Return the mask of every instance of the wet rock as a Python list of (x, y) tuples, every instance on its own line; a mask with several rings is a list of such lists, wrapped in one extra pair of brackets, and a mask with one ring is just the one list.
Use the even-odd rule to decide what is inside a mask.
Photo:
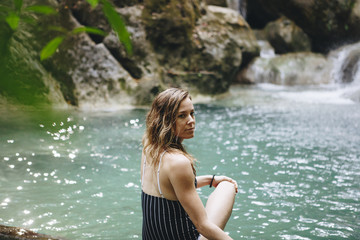
[(355, 42), (360, 40), (360, 28), (358, 27), (360, 23), (360, 0), (354, 0), (350, 1), (344, 0), (338, 0), (332, 1), (320, 0), (316, 1), (310, 0), (303, 1), (295, 0), (275, 0), (271, 1), (265, 0), (256, 0), (261, 7), (269, 14), (274, 14), (283, 15), (295, 22), (311, 39), (313, 48), (314, 51), (323, 52), (327, 52), (332, 49), (351, 42)]
[(106, 37), (103, 42), (106, 47), (117, 60), (129, 73), (138, 83), (137, 87), (131, 94), (136, 105), (142, 105), (151, 103), (156, 94), (160, 91), (163, 68), (158, 61), (159, 55), (155, 52), (151, 43), (147, 38), (145, 27), (142, 16), (143, 6), (141, 5), (135, 5), (135, 6), (118, 9), (119, 12), (126, 21), (127, 29), (131, 35), (133, 54), (129, 55), (125, 50), (124, 46), (118, 41), (117, 37), (113, 32)]
[[(94, 108), (116, 104), (131, 105), (134, 103), (130, 95), (131, 91), (138, 85), (131, 76), (119, 63), (102, 43), (97, 44), (85, 33), (70, 36), (62, 45), (58, 52), (52, 58), (47, 61), (47, 66), (50, 71), (55, 73), (57, 80), (63, 82), (68, 81), (74, 86), (70, 91), (74, 100), (72, 103), (82, 108)], [(75, 26), (79, 26), (79, 23), (69, 15), (69, 22)], [(64, 85), (70, 85), (68, 82)]]
[(0, 225), (0, 239), (9, 240), (30, 240), (34, 239), (43, 240), (61, 240), (61, 238), (55, 238), (51, 236), (34, 232), (33, 231), (22, 228)]
[(262, 40), (258, 40), (258, 45), (259, 45), (261, 50), (260, 51), (260, 57), (265, 58), (271, 58), (275, 57), (275, 51), (273, 47), (272, 47), (268, 41)]
[(142, 13), (143, 21), (148, 39), (149, 39), (155, 49), (159, 50), (165, 48), (169, 49), (180, 48), (184, 48), (188, 47), (191, 40), (192, 32), (195, 26), (196, 21), (200, 16), (200, 8), (198, 1), (186, 0), (171, 0), (166, 2), (159, 0), (144, 0), (144, 8)]
[(320, 54), (308, 53), (291, 53), (277, 56), (271, 58), (258, 58), (253, 62), (249, 66), (242, 74), (241, 82), (250, 83), (269, 83), (281, 85), (294, 85), (325, 84), (330, 82), (328, 63), (326, 57)]
[(231, 9), (214, 6), (208, 6), (205, 15), (200, 18), (197, 23), (193, 32), (192, 44), (182, 61), (176, 63), (176, 59), (182, 59), (178, 57), (173, 59), (169, 58), (167, 64), (169, 67), (164, 82), (171, 85), (175, 85), (182, 82), (184, 86), (191, 89), (196, 93), (209, 94), (219, 94), (227, 91), (241, 65), (245, 59), (248, 61), (255, 56), (259, 56), (259, 48), (253, 33), (244, 19), (235, 11)]
[(118, 9), (119, 11), (126, 20), (129, 32), (131, 31), (134, 53), (131, 57), (127, 54), (111, 35), (105, 38), (104, 43), (112, 53), (119, 56), (118, 60), (122, 62), (124, 61), (119, 59), (126, 59), (133, 64), (133, 69), (137, 69), (141, 74), (138, 79), (139, 83), (134, 95), (138, 104), (143, 104), (152, 99), (154, 93), (166, 87), (171, 86), (186, 88), (190, 90), (194, 93), (211, 94), (221, 93), (227, 91), (237, 71), (245, 59), (251, 60), (254, 56), (258, 56), (259, 50), (255, 37), (245, 20), (235, 11), (230, 9), (212, 6), (207, 7), (204, 15), (201, 16), (196, 23), (191, 36), (183, 45), (175, 47), (181, 40), (173, 42), (168, 39), (169, 44), (159, 44), (155, 47), (148, 39), (143, 16), (138, 15), (142, 8), (140, 5), (129, 8)]
[(311, 42), (309, 38), (295, 23), (288, 19), (283, 17), (275, 21), (269, 23), (265, 26), (264, 30), (266, 38), (269, 42), (274, 48), (276, 53), (280, 54), (292, 52), (311, 52)]

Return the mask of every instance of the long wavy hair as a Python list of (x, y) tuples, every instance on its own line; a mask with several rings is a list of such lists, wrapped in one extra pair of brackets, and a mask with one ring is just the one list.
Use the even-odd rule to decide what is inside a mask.
[(146, 117), (146, 130), (142, 142), (144, 148), (144, 152), (150, 155), (153, 160), (151, 163), (154, 166), (158, 166), (161, 154), (163, 151), (172, 152), (179, 151), (183, 154), (190, 160), (194, 173), (196, 173), (194, 166), (196, 160), (185, 149), (177, 135), (175, 133), (177, 115), (181, 102), (187, 98), (191, 98), (188, 92), (184, 90), (176, 88), (170, 88), (160, 93), (154, 100), (151, 108)]

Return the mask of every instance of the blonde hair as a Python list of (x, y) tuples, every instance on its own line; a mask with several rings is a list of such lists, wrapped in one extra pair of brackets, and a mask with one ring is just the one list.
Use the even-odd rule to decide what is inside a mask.
[(176, 88), (170, 88), (160, 93), (154, 100), (151, 108), (146, 117), (146, 130), (142, 142), (144, 149), (144, 153), (149, 153), (153, 161), (150, 163), (155, 166), (159, 165), (160, 156), (163, 151), (171, 152), (175, 152), (179, 151), (190, 160), (194, 173), (196, 172), (194, 166), (195, 160), (185, 149), (178, 137), (174, 133), (177, 115), (181, 102), (187, 98), (191, 98), (188, 92), (184, 90)]

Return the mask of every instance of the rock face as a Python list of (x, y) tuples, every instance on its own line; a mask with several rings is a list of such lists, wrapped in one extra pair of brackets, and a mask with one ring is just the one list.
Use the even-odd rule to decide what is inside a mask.
[[(336, 0), (332, 1), (320, 0), (275, 0), (271, 1), (265, 0), (256, 0), (256, 1), (262, 9), (266, 11), (268, 15), (283, 15), (292, 20), (311, 38), (314, 51), (323, 52), (328, 52), (330, 49), (343, 44), (360, 40), (360, 28), (358, 27), (360, 23), (360, 0)], [(247, 2), (252, 2), (253, 0)]]
[[(15, 97), (18, 102), (59, 102), (83, 108), (100, 107), (115, 105), (139, 105), (148, 104), (159, 91), (170, 86), (186, 88), (193, 94), (213, 95), (226, 92), (239, 75), (242, 82), (257, 83), (264, 77), (269, 77), (269, 82), (289, 84), (325, 82), (319, 78), (311, 79), (309, 71), (316, 75), (323, 71), (322, 63), (324, 56), (304, 53), (274, 56), (272, 49), (263, 40), (258, 43), (253, 31), (238, 11), (218, 6), (205, 6), (206, 1), (190, 0), (171, 0), (167, 1), (153, 0), (132, 0), (122, 1), (112, 0), (117, 12), (122, 16), (131, 35), (133, 54), (128, 54), (109, 25), (100, 7), (93, 8), (85, 1), (70, 0), (64, 1), (34, 0), (33, 3), (54, 5), (59, 11), (58, 17), (40, 18), (39, 25), (45, 28), (55, 25), (69, 31), (75, 27), (85, 25), (99, 28), (106, 32), (107, 36), (99, 36), (91, 34), (69, 34), (57, 53), (50, 59), (43, 62), (38, 60), (41, 48), (60, 32), (48, 31), (42, 32), (35, 27), (12, 33), (4, 22), (0, 22), (0, 47), (1, 76), (6, 80), (0, 81), (0, 94), (6, 97), (11, 96), (17, 91), (21, 97)], [(333, 44), (340, 44), (342, 40), (353, 41), (360, 39), (360, 30), (357, 26), (360, 21), (360, 0), (312, 1), (286, 0), (254, 0), (241, 2), (241, 6), (247, 6), (249, 21), (262, 12), (268, 13), (261, 21), (257, 19), (259, 26), (282, 15), (287, 16), (269, 24), (260, 34), (271, 43), (277, 54), (292, 52), (308, 52), (311, 48), (325, 53)], [(351, 79), (353, 69), (357, 67), (358, 53), (350, 54), (348, 62), (344, 62), (344, 79)], [(260, 53), (267, 58), (254, 61), (247, 69), (239, 74), (250, 62), (260, 54), (259, 43), (267, 48)], [(233, 3), (237, 1), (215, 1), (219, 5)], [(296, 69), (302, 73), (295, 76)]]
[[(134, 98), (130, 97), (130, 93), (137, 85), (133, 78), (116, 59), (109, 51), (101, 41), (97, 43), (86, 34), (82, 33), (68, 37), (65, 42), (61, 45), (58, 52), (51, 58), (44, 62), (47, 68), (63, 86), (62, 91), (67, 101), (72, 105), (78, 106), (81, 108), (90, 110), (93, 108), (110, 107), (117, 104), (126, 105), (135, 105)], [(79, 22), (65, 9), (60, 16), (60, 22), (64, 25), (69, 28), (80, 26)], [(97, 27), (101, 29), (110, 31), (110, 27), (106, 25), (107, 23), (99, 18)], [(102, 16), (97, 9), (85, 8), (98, 16)], [(88, 7), (81, 5), (73, 5), (78, 9)], [(84, 8), (82, 13), (86, 16)]]
[(272, 58), (258, 58), (243, 72), (242, 79), (243, 82), (254, 83), (269, 83), (281, 85), (295, 85), (324, 84), (330, 82), (329, 70), (326, 57), (320, 54), (306, 53), (293, 53), (276, 56)]
[[(66, 105), (62, 92), (60, 90), (60, 84), (51, 76), (43, 65), (38, 57), (38, 51), (37, 46), (32, 45), (36, 40), (36, 34), (34, 34), (34, 29), (29, 28), (21, 30), (22, 31), (13, 32), (2, 22), (0, 22), (1, 41), (0, 52), (0, 94), (5, 97), (10, 101), (26, 105), (45, 105), (50, 103), (54, 103), (54, 105)], [(7, 39), (2, 38), (8, 34), (9, 38)]]
[[(69, 81), (74, 84), (73, 93), (69, 98), (73, 104), (83, 107), (85, 103), (93, 106), (97, 104), (102, 105), (113, 102), (131, 105), (140, 105), (149, 103), (159, 91), (169, 86), (188, 88), (193, 94), (216, 94), (226, 92), (232, 82), (244, 59), (248, 62), (254, 57), (259, 55), (259, 49), (254, 35), (250, 28), (238, 12), (230, 9), (212, 6), (207, 7), (198, 5), (195, 1), (171, 1), (158, 10), (157, 1), (145, 1), (145, 6), (139, 5), (118, 9), (119, 14), (123, 16), (128, 30), (132, 35), (133, 55), (129, 55), (122, 46), (113, 32), (102, 39), (89, 38), (84, 34), (71, 38), (71, 44), (67, 45), (51, 59), (49, 65), (55, 76), (61, 68), (61, 76), (62, 82)], [(85, 24), (106, 30), (110, 28), (104, 24), (102, 13), (81, 3), (75, 3), (76, 15)], [(80, 24), (70, 15), (63, 15), (72, 26)], [(88, 19), (93, 13), (100, 19), (95, 22)]]
[(284, 17), (282, 17), (277, 20), (269, 23), (265, 26), (264, 30), (266, 38), (269, 42), (274, 48), (276, 53), (280, 54), (292, 52), (311, 52), (311, 42), (309, 38), (299, 27), (295, 25), (295, 23)]
[[(60, 33), (53, 31), (42, 31), (36, 26), (32, 30), (34, 34), (27, 38), (30, 32), (20, 31), (15, 39), (11, 40), (13, 32), (8, 33), (9, 39), (4, 42), (0, 40), (0, 49), (3, 54), (1, 60), (6, 67), (2, 72), (7, 79), (2, 82), (1, 95), (12, 96), (12, 88), (6, 88), (12, 77), (19, 67), (24, 68), (23, 75), (17, 80), (21, 89), (30, 89), (35, 86), (32, 96), (37, 92), (38, 102), (58, 101), (83, 108), (95, 108), (114, 105), (140, 105), (149, 103), (159, 91), (170, 86), (187, 88), (194, 94), (216, 94), (226, 92), (240, 67), (259, 54), (259, 48), (253, 33), (249, 26), (237, 11), (225, 8), (203, 5), (200, 1), (186, 0), (178, 1), (172, 0), (167, 3), (160, 1), (112, 1), (117, 6), (123, 7), (116, 9), (123, 18), (131, 35), (133, 47), (133, 54), (129, 55), (120, 43), (105, 18), (100, 6), (93, 9), (86, 1), (69, 0), (57, 2), (44, 0), (49, 4), (59, 10), (59, 14), (53, 17), (40, 18), (41, 30), (47, 29), (48, 25), (60, 27), (70, 33), (73, 28), (84, 25), (98, 28), (108, 33), (107, 37), (90, 34), (69, 34), (56, 53), (48, 60), (39, 62), (39, 53), (42, 47)], [(10, 52), (7, 48), (9, 40), (17, 43), (17, 47), (10, 45)], [(6, 26), (2, 21), (1, 32), (5, 34)], [(32, 3), (44, 4), (43, 0), (36, 0)], [(22, 53), (17, 53), (17, 49), (24, 49)], [(20, 58), (23, 53), (25, 58)]]
[(260, 50), (254, 35), (248, 25), (236, 11), (230, 9), (214, 6), (208, 6), (206, 15), (202, 16), (198, 21), (193, 32), (193, 42), (188, 50), (189, 52), (182, 63), (175, 63), (176, 59), (166, 59), (167, 74), (164, 80), (167, 84), (185, 83), (186, 87), (190, 88), (199, 93), (212, 94), (222, 93), (227, 91), (242, 63), (258, 55)]
[(200, 15), (200, 8), (198, 1), (186, 0), (171, 0), (166, 2), (159, 0), (145, 0), (142, 15), (148, 39), (149, 39), (156, 50), (166, 48), (172, 49), (182, 47), (188, 47), (195, 24)]

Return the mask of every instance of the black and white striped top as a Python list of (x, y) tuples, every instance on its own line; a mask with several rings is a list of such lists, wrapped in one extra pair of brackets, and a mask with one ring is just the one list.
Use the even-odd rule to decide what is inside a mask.
[[(160, 158), (159, 166), (157, 176), (159, 191), (162, 197), (158, 197), (149, 195), (142, 191), (141, 199), (143, 215), (142, 238), (144, 240), (196, 240), (199, 238), (199, 234), (197, 230), (179, 201), (174, 201), (164, 198), (160, 187), (159, 176), (160, 165), (163, 153)], [(144, 159), (144, 164), (142, 182), (145, 171), (146, 159)]]

